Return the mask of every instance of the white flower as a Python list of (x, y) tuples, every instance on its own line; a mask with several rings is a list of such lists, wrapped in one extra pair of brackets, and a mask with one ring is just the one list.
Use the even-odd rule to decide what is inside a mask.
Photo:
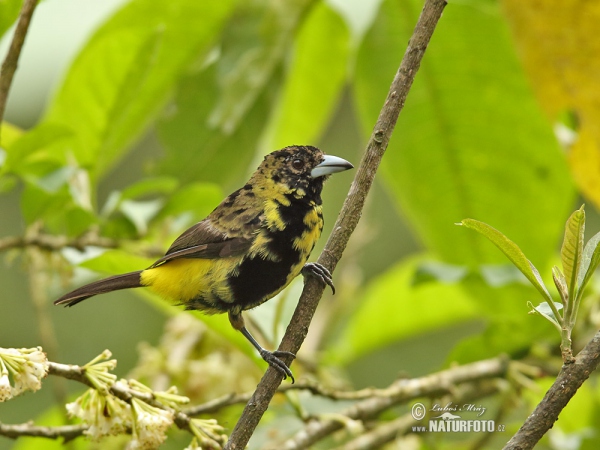
[(116, 382), (117, 376), (109, 372), (116, 367), (117, 361), (108, 359), (113, 355), (109, 350), (105, 350), (99, 355), (83, 366), (85, 370), (85, 376), (98, 391), (107, 396), (111, 386)]
[(174, 416), (171, 412), (151, 406), (141, 400), (134, 398), (131, 403), (133, 412), (133, 438), (127, 446), (127, 450), (148, 449), (156, 449), (166, 438), (166, 433), (174, 421)]
[(84, 433), (94, 440), (98, 440), (107, 435), (115, 435), (125, 433), (132, 424), (131, 409), (129, 405), (121, 400), (111, 395), (106, 396), (91, 388), (89, 389), (75, 401), (66, 405), (67, 411), (71, 417), (77, 417), (90, 427)]
[(46, 355), (42, 351), (40, 347), (27, 349), (6, 349), (0, 348), (0, 361), (2, 362), (1, 373), (2, 379), (1, 383), (3, 392), (7, 389), (6, 384), (8, 381), (8, 372), (13, 376), (14, 385), (11, 389), (11, 396), (16, 396), (28, 390), (33, 391), (38, 391), (41, 387), (41, 379), (47, 375), (48, 369), (48, 361)]
[[(214, 419), (204, 419), (192, 418), (189, 424), (191, 430), (198, 442), (196, 443), (199, 447), (203, 445), (209, 448), (220, 448), (227, 440), (227, 436), (223, 434), (224, 428), (218, 424), (218, 422)], [(194, 444), (194, 439), (190, 445), (191, 449)]]
[(8, 376), (8, 372), (4, 365), (3, 361), (0, 358), (0, 366), (1, 370), (0, 375), (0, 402), (6, 401), (12, 398), (11, 387), (10, 382)]

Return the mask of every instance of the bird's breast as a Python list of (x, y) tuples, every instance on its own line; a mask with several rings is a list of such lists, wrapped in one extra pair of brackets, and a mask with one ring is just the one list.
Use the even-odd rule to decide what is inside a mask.
[(258, 305), (273, 297), (288, 285), (293, 279), (299, 275), (322, 231), (323, 223), (321, 207), (313, 202), (299, 204), (280, 202), (273, 202), (277, 204), (265, 208), (266, 224), (258, 233), (254, 244), (250, 250), (248, 256), (240, 265), (235, 276), (231, 277), (229, 282), (235, 298), (243, 303), (243, 309), (248, 309)]

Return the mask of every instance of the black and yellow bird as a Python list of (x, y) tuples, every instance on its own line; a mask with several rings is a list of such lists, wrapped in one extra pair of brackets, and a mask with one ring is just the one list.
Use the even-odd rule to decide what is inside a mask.
[(329, 155), (312, 146), (291, 146), (268, 154), (247, 183), (240, 189), (232, 193), (203, 220), (187, 230), (176, 239), (164, 256), (144, 270), (114, 276), (88, 284), (61, 297), (54, 303), (71, 306), (93, 296), (117, 290), (147, 286), (162, 297), (183, 305), (188, 310), (198, 310), (211, 314), (227, 312), (232, 326), (243, 334), (259, 352), (262, 358), (284, 375), (293, 378), (290, 368), (279, 358), (284, 355), (295, 356), (287, 352), (270, 352), (261, 347), (245, 327), (242, 312), (255, 307), (275, 296), (300, 274), (315, 276), (334, 289), (330, 273), (320, 264), (306, 262), (321, 233), (323, 225), (321, 193), (324, 181), (330, 174), (347, 170), (354, 167), (344, 159)]

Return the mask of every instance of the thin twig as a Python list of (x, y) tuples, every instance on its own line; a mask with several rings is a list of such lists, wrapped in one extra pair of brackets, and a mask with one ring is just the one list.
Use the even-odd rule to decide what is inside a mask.
[(82, 435), (85, 430), (89, 427), (85, 425), (48, 426), (37, 426), (31, 423), (20, 424), (12, 425), (0, 423), (0, 435), (6, 437), (13, 439), (26, 436), (33, 437), (40, 437), (52, 439), (64, 438), (66, 441), (71, 440)]
[[(328, 241), (318, 261), (332, 271), (337, 264), (360, 218), (365, 201), (380, 162), (386, 149), (396, 123), (399, 113), (403, 106), (432, 34), (446, 4), (446, 0), (426, 0), (424, 8), (411, 38), (399, 69), (393, 81), (386, 100), (372, 134), (350, 190)], [(225, 447), (228, 450), (244, 449), (282, 380), (281, 374), (270, 367), (263, 377), (254, 394), (246, 406)], [(280, 350), (297, 353), (307, 335), (309, 326), (323, 291), (323, 287), (318, 281), (309, 279), (306, 283), (297, 307), (279, 348)], [(287, 358), (287, 363), (292, 362)]]
[(58, 251), (67, 247), (71, 247), (82, 251), (89, 246), (95, 246), (105, 248), (117, 248), (119, 244), (116, 240), (109, 238), (96, 236), (91, 234), (87, 234), (76, 238), (69, 238), (65, 236), (58, 236), (40, 233), (29, 236), (11, 236), (0, 239), (0, 251), (3, 251), (18, 248), (37, 247), (44, 250), (53, 251)]
[[(504, 356), (448, 369), (437, 373), (414, 379), (398, 379), (386, 388), (380, 389), (369, 388), (356, 391), (339, 391), (326, 388), (313, 381), (300, 381), (296, 384), (281, 385), (278, 391), (282, 393), (294, 390), (303, 390), (319, 396), (335, 400), (360, 400), (360, 402), (348, 409), (348, 418), (364, 418), (378, 413), (395, 405), (422, 397), (436, 397), (456, 392), (456, 386), (506, 376), (511, 362)], [(20, 435), (45, 437), (54, 439), (60, 436), (71, 439), (83, 434), (87, 427), (83, 426), (38, 427), (30, 423), (15, 425), (0, 425), (0, 434), (14, 439)], [(180, 429), (189, 430), (189, 418), (202, 414), (213, 413), (229, 405), (246, 403), (253, 393), (249, 392), (241, 394), (229, 394), (199, 405), (187, 408), (175, 414), (175, 422)], [(48, 374), (79, 382), (90, 387), (94, 387), (85, 374), (85, 368), (81, 366), (48, 362)], [(117, 383), (109, 391), (121, 400), (128, 402), (135, 397), (153, 406), (171, 411), (155, 399), (152, 394), (129, 388), (124, 383)], [(338, 429), (336, 423), (320, 422), (320, 428), (312, 425), (312, 433), (330, 433)]]
[(23, 4), (13, 37), (8, 52), (0, 70), (0, 124), (2, 123), (6, 106), (8, 95), (13, 78), (18, 65), (19, 58), (27, 33), (33, 13), (39, 0), (25, 0)]
[[(422, 422), (417, 420), (409, 413), (401, 416), (393, 420), (386, 422), (340, 446), (334, 450), (368, 450), (378, 448), (396, 439), (400, 436), (408, 434), (413, 430), (413, 426), (422, 426)], [(449, 401), (454, 404), (462, 404), (493, 395), (502, 390), (498, 384), (488, 381), (486, 382), (476, 382), (463, 385), (460, 390), (455, 390), (452, 395), (445, 398), (441, 403), (446, 405)], [(299, 450), (307, 447), (284, 447), (287, 449)]]
[[(387, 409), (409, 400), (424, 397), (437, 397), (456, 394), (456, 386), (466, 383), (480, 382), (494, 378), (504, 378), (509, 370), (509, 359), (500, 357), (448, 369), (440, 372), (415, 379), (398, 380), (388, 388), (384, 390), (385, 394), (360, 401), (342, 411), (339, 414), (355, 420), (365, 420), (375, 417)], [(280, 448), (290, 450), (305, 449), (335, 432), (343, 427), (343, 422), (333, 420), (315, 421), (309, 423), (293, 437), (285, 442)]]
[(509, 441), (503, 449), (507, 450), (523, 450), (533, 448), (546, 432), (551, 428), (561, 412), (580, 387), (600, 363), (600, 330), (586, 345), (574, 359), (574, 363), (564, 364), (557, 378), (544, 397), (517, 432)]

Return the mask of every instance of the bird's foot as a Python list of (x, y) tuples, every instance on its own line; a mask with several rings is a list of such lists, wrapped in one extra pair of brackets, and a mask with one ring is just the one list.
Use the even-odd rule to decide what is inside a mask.
[(332, 276), (328, 269), (322, 265), (318, 263), (308, 263), (303, 266), (302, 273), (305, 277), (308, 276), (312, 276), (318, 279), (324, 283), (322, 284), (328, 285), (331, 289), (333, 294), (335, 294), (335, 287), (333, 283)]
[(279, 357), (291, 356), (293, 359), (297, 356), (293, 353), (285, 351), (275, 351), (273, 352), (263, 349), (260, 352), (260, 356), (271, 366), (282, 374), (284, 381), (289, 376), (291, 379), (293, 385), (295, 380), (291, 371), (287, 364), (282, 361)]

